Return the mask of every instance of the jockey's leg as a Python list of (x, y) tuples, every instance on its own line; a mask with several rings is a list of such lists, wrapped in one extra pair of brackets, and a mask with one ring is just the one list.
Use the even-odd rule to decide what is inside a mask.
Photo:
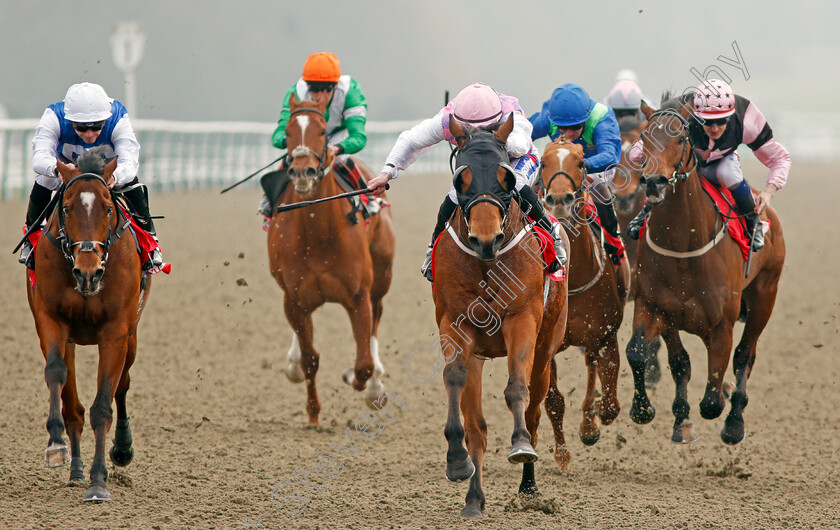
[(652, 204), (645, 202), (642, 208), (635, 218), (631, 220), (628, 224), (626, 232), (631, 239), (638, 240), (642, 228), (647, 220), (652, 208)]
[(604, 180), (598, 180), (590, 187), (591, 195), (601, 222), (602, 228), (616, 241), (620, 242), (620, 247), (605, 239), (605, 246), (613, 262), (618, 265), (625, 256), (625, 254), (619, 230), (618, 223), (613, 204), (613, 197), (608, 185)]
[(730, 153), (717, 164), (715, 172), (716, 179), (720, 186), (728, 188), (732, 194), (738, 211), (745, 219), (749, 237), (751, 237), (753, 250), (758, 250), (764, 246), (764, 235), (761, 226), (759, 214), (755, 213), (755, 201), (751, 190), (743, 175), (738, 154)]
[(519, 189), (518, 198), (519, 198), (520, 208), (535, 222), (550, 233), (554, 239), (554, 245), (557, 256), (557, 261), (559, 267), (552, 264), (549, 267), (549, 272), (554, 272), (560, 267), (564, 266), (567, 261), (567, 256), (564, 243), (561, 235), (562, 231), (561, 226), (559, 221), (552, 221), (545, 210), (537, 195), (530, 186), (526, 185)]
[(431, 242), (428, 247), (424, 261), (421, 267), (421, 272), (430, 282), (433, 281), (431, 270), (432, 251), (434, 243), (445, 228), (447, 222), (451, 217), (457, 208), (457, 200), (452, 197), (453, 194), (450, 192), (440, 205), (436, 223), (432, 237)]
[[(40, 184), (36, 181), (30, 194), (25, 223), (27, 230), (36, 222), (48, 205), (51, 199), (52, 191), (48, 188)], [(30, 255), (33, 248), (27, 237), (22, 246), (19, 258), (19, 263), (26, 263)]]
[[(152, 220), (149, 208), (147, 191), (145, 186), (139, 184), (136, 178), (127, 185), (127, 189), (123, 192), (123, 196), (126, 200), (133, 211), (132, 216), (139, 226), (153, 236), (157, 243), (156, 229)], [(152, 251), (149, 261), (143, 264), (145, 270), (148, 263), (153, 267), (159, 267), (163, 265), (162, 255), (159, 246)]]

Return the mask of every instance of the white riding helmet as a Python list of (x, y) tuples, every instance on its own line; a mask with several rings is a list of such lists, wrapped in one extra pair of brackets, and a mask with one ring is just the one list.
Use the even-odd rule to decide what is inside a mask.
[(638, 78), (636, 74), (633, 70), (627, 69), (623, 69), (618, 72), (615, 79), (615, 82), (624, 81), (631, 81), (638, 84)]
[(104, 121), (111, 116), (111, 104), (113, 100), (109, 98), (103, 88), (97, 84), (86, 82), (70, 86), (64, 98), (65, 106), (65, 116), (69, 121), (77, 123), (88, 123)]

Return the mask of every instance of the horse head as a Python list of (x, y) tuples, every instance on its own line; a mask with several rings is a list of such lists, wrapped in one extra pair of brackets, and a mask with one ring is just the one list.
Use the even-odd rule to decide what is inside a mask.
[[(645, 160), (639, 186), (643, 188), (647, 200), (652, 204), (660, 203), (665, 200), (669, 183), (674, 190), (677, 182), (685, 181), (696, 167), (696, 159), (690, 144), (688, 133), (688, 121), (691, 116), (686, 97), (671, 99), (667, 93), (663, 97), (663, 103), (660, 109), (656, 111), (643, 102), (641, 108), (648, 121), (648, 125), (644, 135), (644, 150)], [(686, 168), (691, 165), (691, 170)]]
[(76, 162), (76, 167), (65, 165), (60, 160), (56, 163), (59, 174), (64, 184), (57, 214), (59, 237), (64, 255), (72, 264), (72, 273), (76, 283), (76, 290), (85, 295), (93, 295), (99, 291), (107, 260), (109, 247), (116, 230), (115, 206), (107, 183), (111, 178), (117, 164), (116, 158), (106, 165), (99, 148), (94, 148), (81, 155)]
[(515, 190), (516, 179), (505, 148), (506, 141), (513, 128), (513, 114), (494, 132), (460, 125), (454, 118), (450, 117), (450, 131), (456, 139), (458, 149), (455, 156), (456, 166), (453, 183), (457, 194), (459, 204), (467, 225), (467, 242), (483, 261), (492, 261), (504, 242), (511, 197)]
[(647, 121), (643, 121), (634, 115), (622, 117), (619, 121), (619, 125), (622, 143), (622, 151), (613, 182), (613, 187), (615, 200), (614, 205), (616, 212), (628, 215), (636, 213), (640, 205), (636, 206), (636, 202), (642, 190), (639, 181), (642, 173), (641, 169), (633, 164), (629, 158), (630, 152), (636, 141), (640, 139), (647, 125)]
[(288, 169), (288, 175), (294, 185), (295, 191), (302, 196), (306, 196), (312, 193), (322, 179), (332, 163), (332, 159), (328, 159), (328, 149), (327, 127), (325, 115), (327, 102), (319, 103), (312, 101), (298, 101), (295, 93), (291, 93), (289, 103), (290, 117), (286, 129), (286, 134), (288, 151), (292, 160)]
[(582, 146), (566, 141), (565, 137), (560, 136), (553, 142), (547, 145), (541, 158), (539, 174), (540, 186), (544, 204), (553, 216), (559, 219), (570, 220), (574, 214), (576, 203), (582, 197), (583, 187), (586, 177), (586, 168), (584, 160), (584, 152)]

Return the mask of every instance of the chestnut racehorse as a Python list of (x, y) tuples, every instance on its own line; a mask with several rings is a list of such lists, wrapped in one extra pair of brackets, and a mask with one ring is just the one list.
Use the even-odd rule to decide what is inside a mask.
[[(579, 431), (581, 440), (587, 445), (593, 445), (600, 438), (599, 419), (607, 426), (617, 417), (620, 407), (616, 391), (620, 359), (617, 336), (627, 298), (630, 275), (628, 261), (624, 260), (617, 266), (608, 258), (602, 245), (589, 225), (590, 219), (586, 207), (586, 197), (583, 191), (586, 178), (583, 147), (567, 141), (561, 136), (545, 148), (540, 165), (541, 195), (551, 214), (563, 222), (570, 241), (568, 295), (569, 314), (565, 337), (560, 350), (573, 346), (583, 347), (587, 371), (587, 391), (582, 405), (583, 415)], [(546, 406), (554, 430), (556, 446), (554, 456), (561, 470), (568, 471), (571, 454), (566, 446), (562, 423), (565, 409), (564, 397), (556, 385), (556, 363), (553, 359), (551, 383), (546, 400)], [(603, 398), (595, 401), (596, 377), (600, 379)]]
[[(613, 183), (614, 199), (614, 206), (619, 225), (625, 231), (630, 221), (639, 213), (644, 203), (644, 194), (639, 182), (643, 169), (629, 159), (630, 153), (635, 143), (639, 140), (647, 125), (647, 121), (633, 116), (625, 116), (619, 120), (619, 124), (622, 143), (622, 151), (619, 164), (616, 168), (615, 177)], [(647, 388), (654, 388), (661, 379), (661, 370), (658, 356), (658, 352), (661, 346), (661, 341), (658, 336), (651, 344), (651, 353), (645, 375)], [(625, 237), (624, 242), (631, 272), (636, 270), (637, 252), (638, 241), (629, 237)], [(634, 274), (631, 274), (631, 294), (635, 283)]]
[[(285, 315), (294, 333), (288, 356), (287, 377), (294, 382), (306, 381), (308, 424), (318, 425), (321, 406), (316, 387), (316, 377), (320, 356), (313, 346), (312, 312), (328, 301), (342, 305), (349, 315), (355, 340), (355, 366), (344, 373), (344, 380), (360, 391), (366, 388), (368, 404), (374, 404), (384, 390), (381, 379), (384, 371), (378, 352), (377, 332), (383, 309), (383, 298), (390, 288), (396, 236), (389, 207), (365, 221), (361, 221), (361, 213), (353, 214), (359, 222), (353, 223), (348, 217), (353, 206), (343, 199), (322, 202), (316, 205), (285, 212), (275, 212), (271, 220), (268, 236), (268, 251), (271, 273), (284, 292)], [(307, 101), (298, 102), (294, 94), (290, 98), (290, 119), (286, 128), (288, 151), (292, 159), (288, 172), (291, 182), (277, 202), (284, 204), (320, 199), (342, 193), (332, 167), (333, 157), (328, 153), (325, 116), (326, 105)], [(373, 171), (355, 156), (354, 162), (368, 179), (373, 178)]]
[[(50, 396), (48, 423), (49, 441), (46, 453), (46, 467), (56, 467), (71, 463), (71, 483), (84, 483), (83, 463), (80, 454), (80, 438), (84, 422), (84, 409), (78, 397), (75, 372), (75, 346), (97, 344), (99, 349), (97, 392), (90, 410), (90, 421), (95, 437), (95, 453), (90, 472), (90, 485), (84, 497), (84, 501), (106, 501), (112, 498), (106, 484), (105, 444), (112, 422), (112, 401), (116, 399), (117, 423), (110, 458), (118, 466), (126, 466), (133, 458), (132, 440), (125, 400), (130, 383), (129, 370), (135, 360), (137, 344), (137, 326), (149, 295), (151, 279), (141, 274), (141, 261), (133, 239), (126, 231), (129, 221), (117, 205), (107, 184), (117, 164), (116, 158), (106, 165), (98, 148), (80, 155), (73, 169), (57, 160), (57, 166), (63, 185), (58, 192), (57, 207), (52, 213), (37, 249), (34, 272), (38, 287), (33, 287), (27, 277), (27, 296), (46, 363), (45, 378)], [(70, 456), (62, 436), (65, 428), (70, 441)]]
[(687, 96), (664, 101), (662, 108), (655, 112), (645, 104), (642, 108), (649, 121), (644, 148), (645, 159), (642, 185), (648, 202), (654, 204), (646, 230), (639, 244), (633, 327), (633, 336), (627, 347), (627, 357), (633, 372), (635, 393), (630, 415), (636, 423), (648, 423), (656, 413), (648, 398), (644, 383), (644, 369), (648, 354), (647, 345), (658, 335), (663, 335), (668, 351), (670, 368), (677, 388), (672, 408), (675, 417), (672, 441), (685, 444), (697, 438), (689, 418), (687, 387), (691, 372), (689, 356), (679, 340), (679, 329), (702, 337), (708, 352), (708, 374), (705, 394), (700, 404), (700, 415), (708, 420), (718, 417), (726, 407), (724, 377), (729, 363), (733, 341), (733, 327), (743, 303), (746, 314), (745, 327), (732, 362), (737, 387), (731, 397), (731, 407), (720, 436), (726, 444), (738, 444), (745, 436), (743, 411), (748, 402), (746, 387), (756, 356), (756, 343), (771, 315), (785, 258), (785, 244), (779, 217), (771, 207), (763, 214), (771, 223), (765, 246), (754, 254), (747, 279), (741, 250), (729, 236), (720, 238), (723, 222), (712, 201), (702, 189), (697, 170), (697, 160), (687, 134), (688, 120), (692, 119)]
[(485, 358), (507, 357), (509, 379), (504, 393), (506, 403), (513, 416), (512, 449), (508, 456), (510, 463), (524, 463), (520, 493), (535, 494), (534, 463), (539, 457), (532, 446), (536, 443), (541, 404), (548, 390), (551, 359), (563, 339), (567, 313), (566, 281), (548, 281), (544, 269), (540, 244), (511, 196), (515, 187), (515, 177), (505, 150), (505, 142), (513, 127), (512, 116), (494, 132), (462, 127), (452, 118), (449, 125), (458, 145), (454, 183), (458, 196), (459, 208), (452, 217), (448, 231), (439, 238), (435, 248), (434, 299), (442, 349), (447, 361), (443, 376), (448, 396), (448, 414), (444, 433), (448, 442), (446, 476), (452, 482), (470, 481), (462, 517), (480, 517), (486, 503), (481, 483), (483, 460), (487, 445), (487, 428), (481, 405), (482, 367)]

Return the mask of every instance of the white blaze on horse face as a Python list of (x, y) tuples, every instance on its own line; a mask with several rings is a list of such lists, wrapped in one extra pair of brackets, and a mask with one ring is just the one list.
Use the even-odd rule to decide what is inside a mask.
[(565, 149), (558, 149), (556, 152), (557, 160), (558, 158), (559, 168), (562, 170), (564, 159), (569, 155), (569, 151)]
[(92, 210), (92, 208), (95, 198), (95, 194), (91, 192), (80, 192), (80, 197), (82, 204), (90, 217)]
[(305, 131), (309, 123), (309, 117), (305, 115), (299, 115), (296, 119), (298, 124), (301, 129), (301, 135), (302, 141), (305, 137)]

